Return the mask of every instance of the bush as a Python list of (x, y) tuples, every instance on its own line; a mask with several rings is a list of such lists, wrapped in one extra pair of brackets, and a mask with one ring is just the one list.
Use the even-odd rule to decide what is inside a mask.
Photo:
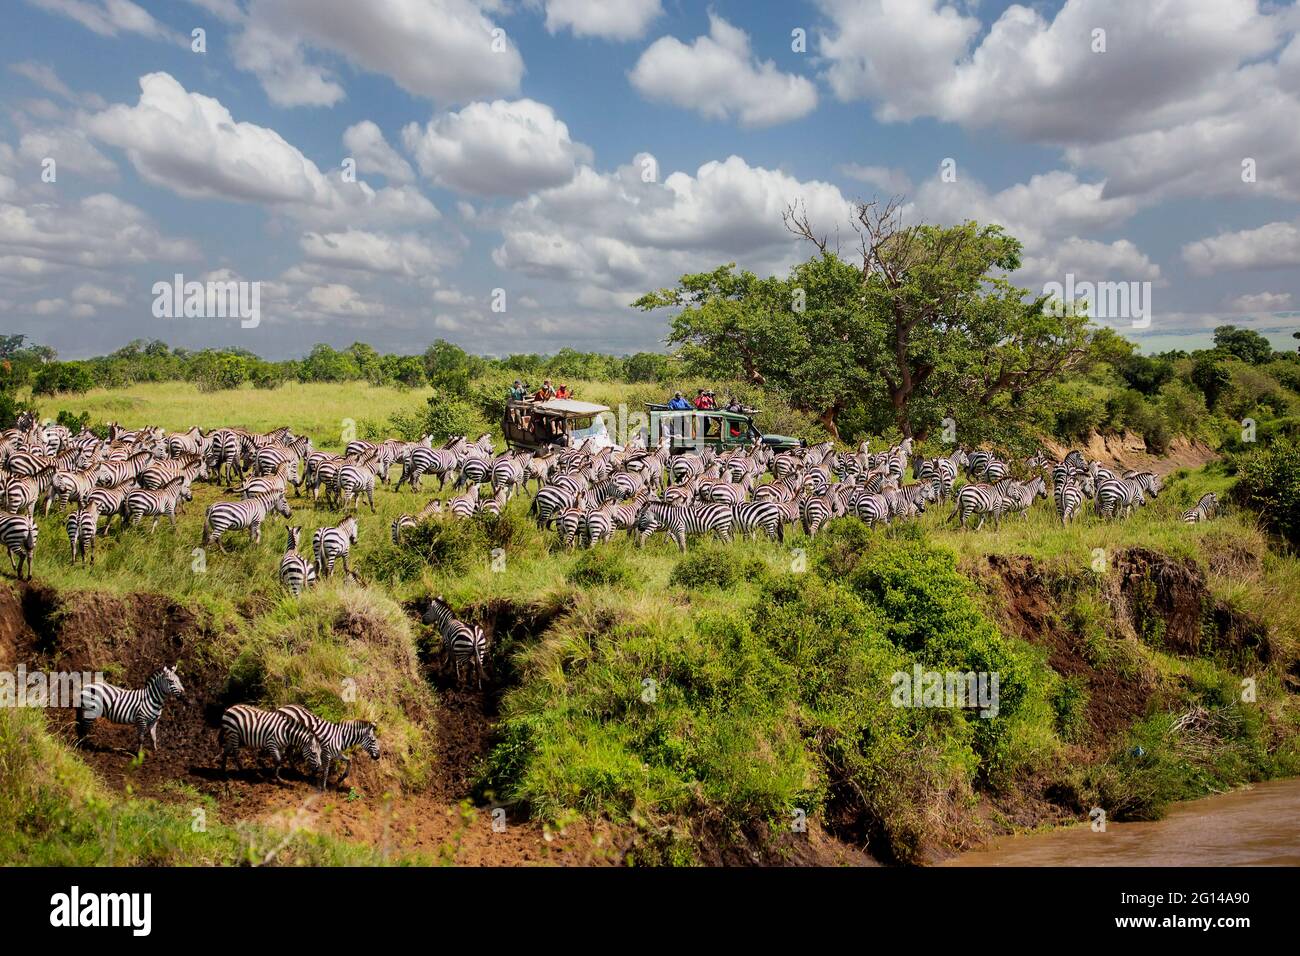
[(82, 393), (93, 387), (95, 383), (92, 375), (84, 363), (74, 362), (51, 362), (42, 366), (36, 375), (32, 389), (34, 395), (53, 395), (59, 393)]
[(1239, 477), (1231, 492), (1234, 500), (1259, 512), (1269, 529), (1283, 536), (1293, 545), (1300, 544), (1300, 442), (1293, 438), (1276, 441), (1269, 447), (1236, 457), (1230, 464), (1234, 466)]
[(585, 551), (565, 576), (570, 583), (580, 586), (618, 586), (635, 584), (636, 574), (623, 556), (617, 552), (606, 549), (601, 551), (593, 550)]
[(713, 588), (728, 590), (745, 581), (761, 580), (768, 572), (767, 565), (760, 559), (738, 560), (734, 550), (722, 547), (714, 543), (698, 545), (676, 563), (669, 577), (670, 584), (697, 590)]

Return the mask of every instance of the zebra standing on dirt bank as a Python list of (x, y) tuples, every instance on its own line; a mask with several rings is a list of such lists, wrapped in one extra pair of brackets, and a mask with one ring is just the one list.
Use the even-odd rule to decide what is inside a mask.
[(423, 615), (423, 623), (437, 627), (441, 635), (443, 648), (447, 659), (454, 664), (458, 684), (461, 679), (461, 668), (467, 664), (477, 675), (479, 688), (481, 689), (484, 670), (483, 664), (486, 647), (486, 640), (481, 626), (476, 624), (471, 626), (457, 619), (449, 605), (439, 596), (431, 599), (429, 607)]
[(324, 767), (322, 779), (327, 783), (333, 764), (337, 762), (342, 765), (339, 784), (347, 777), (351, 762), (345, 753), (358, 745), (374, 760), (379, 760), (381, 755), (376, 725), (368, 721), (355, 720), (336, 723), (322, 719), (300, 705), (293, 704), (281, 707), (276, 711), (310, 731), (319, 742), (321, 757)]
[(219, 738), (221, 749), (221, 771), (226, 773), (228, 758), (234, 757), (237, 769), (241, 769), (239, 752), (244, 746), (268, 752), (274, 761), (274, 780), (281, 783), (282, 762), (291, 750), (300, 754), (307, 763), (312, 776), (320, 774), (319, 790), (324, 790), (326, 779), (322, 758), (322, 743), (308, 728), (280, 711), (268, 711), (248, 705), (235, 705), (225, 711), (222, 717)]
[(1183, 521), (1187, 523), (1197, 523), (1209, 520), (1214, 517), (1218, 507), (1217, 495), (1213, 493), (1207, 493), (1201, 497), (1195, 506), (1183, 514)]
[(152, 740), (155, 752), (158, 752), (157, 728), (166, 700), (170, 697), (183, 698), (186, 693), (174, 667), (163, 666), (151, 675), (144, 688), (132, 690), (103, 682), (95, 682), (84, 687), (75, 706), (78, 744), (84, 742), (88, 735), (91, 724), (100, 717), (112, 723), (134, 725), (138, 732), (138, 749), (143, 751), (146, 734)]

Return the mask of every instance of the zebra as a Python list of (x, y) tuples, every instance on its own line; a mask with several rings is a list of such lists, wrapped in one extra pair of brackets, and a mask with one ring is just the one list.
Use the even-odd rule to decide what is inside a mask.
[(415, 516), (405, 512), (393, 520), (391, 527), (391, 535), (394, 545), (400, 545), (402, 533), (426, 522), (430, 517), (443, 514), (443, 504), (441, 500), (435, 498), (430, 500), (422, 510)]
[(274, 762), (274, 780), (280, 783), (283, 760), (291, 749), (302, 755), (313, 775), (320, 774), (321, 778), (318, 789), (323, 791), (326, 783), (321, 742), (307, 727), (280, 711), (269, 711), (248, 705), (239, 704), (228, 708), (222, 716), (219, 737), (221, 749), (221, 771), (226, 774), (229, 757), (235, 759), (236, 769), (241, 769), (239, 751), (244, 747), (250, 747), (270, 754)]
[(1213, 493), (1207, 493), (1201, 497), (1195, 506), (1183, 514), (1182, 520), (1187, 523), (1196, 523), (1209, 520), (1214, 517), (1218, 506), (1217, 496)]
[(615, 502), (609, 502), (603, 506), (586, 512), (582, 524), (582, 531), (584, 542), (584, 547), (590, 548), (596, 544), (612, 540), (615, 528), (615, 521), (613, 513)]
[(799, 514), (804, 533), (810, 537), (815, 537), (820, 529), (830, 520), (843, 514), (844, 510), (839, 498), (829, 491), (821, 495), (805, 495), (799, 501)]
[(1047, 496), (1045, 480), (1040, 475), (1036, 475), (1027, 482), (1013, 482), (1009, 488), (1005, 490), (999, 487), (999, 491), (1008, 501), (1007, 510), (1017, 512), (1026, 520), (1028, 516), (1028, 510), (1036, 498)]
[(479, 485), (491, 480), (494, 464), (485, 454), (472, 452), (462, 460), (459, 473), (454, 484), (456, 489), (465, 488), (476, 493)]
[(223, 479), (229, 483), (237, 476), (243, 482), (243, 464), (241, 443), (238, 435), (232, 429), (224, 428), (213, 432), (208, 437), (207, 449), (204, 454), (204, 460), (212, 467), (215, 476), (219, 481)]
[(1128, 517), (1135, 507), (1145, 504), (1144, 489), (1145, 482), (1136, 476), (1135, 478), (1116, 478), (1106, 479), (1097, 484), (1096, 509), (1098, 515), (1105, 518)]
[(962, 528), (965, 529), (967, 518), (974, 514), (979, 514), (979, 522), (974, 530), (979, 530), (988, 516), (993, 516), (995, 530), (1000, 526), (1000, 518), (1010, 505), (1010, 501), (993, 484), (966, 484), (957, 492), (955, 509), (949, 519), (958, 518)]
[(460, 460), (457, 448), (448, 448), (432, 449), (417, 445), (409, 449), (403, 463), (403, 470), (396, 483), (394, 490), (400, 490), (402, 483), (408, 483), (414, 490), (419, 490), (421, 478), (425, 473), (438, 476), (439, 490), (443, 489), (449, 476), (454, 480)]
[[(23, 576), (22, 571), (25, 560), (27, 569), (27, 580), (31, 580), (32, 570), (32, 560), (39, 531), (35, 519), (31, 516), (0, 513), (0, 542), (3, 542), (16, 575), (21, 580)], [(15, 565), (14, 554), (19, 556)]]
[(171, 697), (184, 698), (185, 690), (174, 667), (163, 666), (152, 673), (142, 689), (128, 689), (97, 681), (83, 687), (75, 704), (77, 741), (79, 745), (87, 739), (92, 722), (101, 717), (115, 724), (135, 725), (138, 733), (137, 751), (143, 751), (147, 734), (152, 740), (154, 751), (158, 752), (157, 728), (166, 700)]
[(476, 483), (473, 489), (450, 499), (448, 509), (452, 515), (458, 518), (468, 518), (477, 513), (480, 507), (480, 501)]
[(756, 537), (758, 531), (763, 531), (770, 540), (784, 543), (784, 515), (780, 505), (773, 502), (756, 501), (733, 504), (734, 527), (747, 538)]
[(348, 516), (337, 526), (317, 529), (313, 535), (313, 551), (315, 555), (317, 568), (324, 577), (331, 577), (335, 562), (341, 558), (343, 562), (345, 574), (351, 574), (349, 561), (350, 547), (358, 542), (358, 525), (355, 516)]
[(334, 762), (339, 762), (343, 767), (339, 779), (340, 785), (350, 770), (350, 759), (345, 756), (346, 752), (354, 747), (361, 746), (373, 761), (380, 759), (380, 747), (376, 725), (368, 721), (354, 720), (337, 723), (322, 719), (300, 705), (293, 704), (278, 708), (276, 713), (281, 713), (309, 730), (319, 742), (324, 769), (323, 776), (327, 783)]
[(494, 494), (498, 494), (504, 489), (507, 493), (507, 497), (513, 496), (517, 488), (524, 484), (527, 474), (527, 464), (531, 458), (531, 454), (526, 453), (518, 455), (506, 456), (494, 463), (491, 474), (491, 482)]
[(135, 490), (133, 486), (124, 484), (115, 487), (107, 488), (97, 488), (89, 495), (83, 507), (94, 506), (101, 516), (105, 517), (105, 526), (99, 533), (107, 535), (109, 525), (115, 515), (120, 517), (122, 524), (127, 521), (126, 498), (130, 491)]
[(484, 657), (486, 649), (486, 639), (481, 625), (470, 625), (457, 619), (450, 607), (440, 595), (431, 599), (422, 619), (424, 624), (436, 627), (441, 635), (445, 659), (454, 665), (457, 681), (461, 682), (461, 668), (467, 666), (475, 672), (481, 690), (484, 671)]
[(89, 565), (94, 566), (94, 546), (98, 531), (98, 521), (99, 513), (97, 507), (92, 503), (81, 509), (70, 513), (66, 522), (66, 530), (71, 548), (71, 560), (75, 564), (79, 551), (84, 565), (87, 558), (87, 550), (89, 545)]
[(360, 497), (363, 493), (367, 498), (372, 514), (375, 513), (374, 492), (376, 473), (367, 461), (362, 463), (346, 462), (339, 467), (336, 479), (336, 486), (338, 501), (343, 508), (350, 504), (354, 510), (358, 507)]
[(1058, 515), (1060, 516), (1063, 525), (1068, 525), (1071, 519), (1076, 515), (1085, 499), (1089, 497), (1086, 477), (1082, 480), (1067, 477), (1058, 482), (1055, 487), (1054, 498)]
[(293, 515), (283, 491), (261, 495), (235, 502), (220, 502), (209, 506), (205, 515), (203, 541), (204, 547), (214, 541), (224, 553), (223, 535), (232, 530), (248, 529), (250, 540), (260, 544), (262, 523), (270, 514), (277, 513), (288, 519)]
[(681, 552), (686, 552), (686, 535), (693, 533), (698, 534), (713, 532), (726, 542), (730, 542), (735, 516), (732, 507), (720, 504), (690, 505), (675, 505), (651, 501), (646, 504), (637, 520), (638, 546), (655, 531), (662, 531), (676, 543)]
[(45, 515), (48, 516), (52, 505), (56, 503), (61, 507), (74, 503), (79, 507), (83, 506), (85, 501), (96, 487), (96, 472), (91, 470), (83, 472), (59, 472), (53, 475), (51, 486), (45, 501)]
[(192, 494), (188, 480), (183, 475), (179, 475), (157, 490), (135, 489), (128, 492), (123, 503), (124, 513), (124, 523), (130, 524), (144, 517), (152, 516), (154, 520), (151, 529), (151, 534), (155, 531), (162, 516), (168, 516), (173, 530), (175, 526), (175, 515), (181, 502), (191, 500)]
[(305, 588), (315, 584), (317, 576), (314, 564), (303, 556), (297, 550), (301, 541), (302, 526), (289, 526), (286, 550), (279, 565), (279, 581), (294, 597), (298, 597)]

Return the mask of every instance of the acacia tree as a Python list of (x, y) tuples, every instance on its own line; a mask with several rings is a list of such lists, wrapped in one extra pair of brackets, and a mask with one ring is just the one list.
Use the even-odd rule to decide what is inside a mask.
[(794, 268), (787, 279), (763, 279), (728, 265), (711, 272), (683, 276), (678, 287), (648, 294), (633, 304), (640, 308), (678, 307), (668, 340), (694, 372), (718, 376), (736, 375), (754, 383), (780, 387), (794, 407), (813, 412), (833, 437), (839, 438), (838, 417), (849, 407), (887, 408), (893, 425), (906, 437), (924, 438), (945, 416), (994, 419), (1025, 405), (1030, 395), (1090, 360), (1092, 331), (1078, 306), (1045, 310), (1046, 297), (1031, 298), (1006, 277), (1020, 266), (1021, 244), (997, 225), (902, 225), (897, 199), (887, 204), (858, 203), (851, 223), (859, 239), (860, 256), (850, 263), (815, 230), (802, 206), (790, 206), (784, 214), (787, 228), (816, 247), (819, 254)]

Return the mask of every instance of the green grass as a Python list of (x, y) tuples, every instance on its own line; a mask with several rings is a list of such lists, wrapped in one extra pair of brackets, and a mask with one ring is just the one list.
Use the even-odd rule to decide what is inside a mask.
[[(353, 561), (365, 584), (330, 582), (295, 602), (276, 581), (286, 522), (269, 521), (258, 546), (239, 534), (195, 563), (204, 507), (225, 495), (202, 483), (175, 528), (133, 529), (100, 540), (94, 569), (70, 563), (61, 517), (42, 518), (36, 577), (62, 591), (161, 592), (203, 613), (218, 637), (213, 649), (250, 701), (303, 701), (331, 716), (363, 716), (380, 722), (394, 785), (416, 789), (427, 780), (433, 757), (433, 693), (421, 677), (416, 653), (425, 636), (401, 606), (439, 593), (468, 617), (512, 613), (539, 621), (532, 631), (500, 636), (494, 663), (507, 686), (499, 732), (481, 783), (481, 794), (523, 806), (542, 819), (563, 819), (573, 811), (612, 818), (649, 834), (651, 861), (689, 860), (693, 839), (782, 831), (794, 809), (852, 819), (879, 851), (910, 861), (937, 843), (957, 844), (979, 835), (975, 802), (1050, 780), (1088, 800), (1107, 800), (1134, 816), (1153, 816), (1168, 802), (1270, 774), (1295, 772), (1296, 719), (1280, 675), (1300, 647), (1300, 560), (1276, 553), (1248, 514), (1230, 512), (1203, 526), (1177, 520), (1205, 490), (1224, 491), (1231, 480), (1214, 467), (1171, 477), (1162, 496), (1127, 522), (1101, 522), (1090, 513), (1063, 529), (1045, 501), (996, 530), (960, 531), (940, 508), (910, 526), (870, 533), (851, 520), (812, 543), (795, 528), (784, 543), (693, 541), (686, 557), (660, 535), (639, 550), (625, 535), (593, 552), (565, 551), (526, 516), (527, 500), (513, 501), (500, 518), (434, 522), (395, 547), (388, 528), (398, 513), (417, 512), (434, 492), (377, 490), (377, 514), (362, 506)], [(1206, 568), (1209, 595), (1266, 623), (1275, 662), (1258, 674), (1264, 701), (1255, 716), (1231, 715), (1188, 741), (1169, 734), (1168, 723), (1195, 707), (1231, 712), (1221, 693), (1232, 674), (1216, 661), (1179, 658), (1117, 635), (1104, 581), (1120, 549), (1147, 547)], [(991, 555), (1026, 556), (1040, 569), (1076, 582), (1055, 611), (1092, 667), (1125, 676), (1148, 672), (1173, 693), (1130, 732), (1097, 761), (1082, 765), (1077, 747), (1087, 692), (1049, 669), (1038, 650), (999, 631), (994, 607), (958, 571)], [(377, 420), (418, 409), (428, 392), (317, 384), (201, 395), (185, 384), (164, 384), (61, 398), (53, 404), (125, 424), (291, 426), (337, 448), (343, 418)], [(72, 811), (65, 790), (41, 810), (43, 782), (9, 792), (10, 848), (41, 846), (40, 859), (107, 861), (77, 841), (111, 814), (169, 833), (187, 823), (160, 805), (102, 795)], [(888, 676), (915, 660), (932, 667), (1005, 671), (1004, 712), (998, 722), (888, 706)], [(139, 846), (121, 859), (202, 862), (242, 861), (248, 834), (235, 829), (176, 851)], [(658, 397), (658, 388), (578, 384), (581, 396), (613, 406)], [(0, 741), (0, 761), (60, 746), (23, 724)], [(305, 534), (342, 516), (290, 496)], [(94, 785), (88, 770), (71, 756), (55, 761), (72, 792)], [(302, 844), (302, 860), (345, 856), (353, 850)], [(1138, 766), (1123, 756), (1138, 745), (1158, 759)], [(343, 699), (346, 680), (358, 681), (356, 700)], [(1092, 571), (1099, 549), (1107, 563), (1101, 579)], [(22, 821), (26, 800), (39, 819)]]

